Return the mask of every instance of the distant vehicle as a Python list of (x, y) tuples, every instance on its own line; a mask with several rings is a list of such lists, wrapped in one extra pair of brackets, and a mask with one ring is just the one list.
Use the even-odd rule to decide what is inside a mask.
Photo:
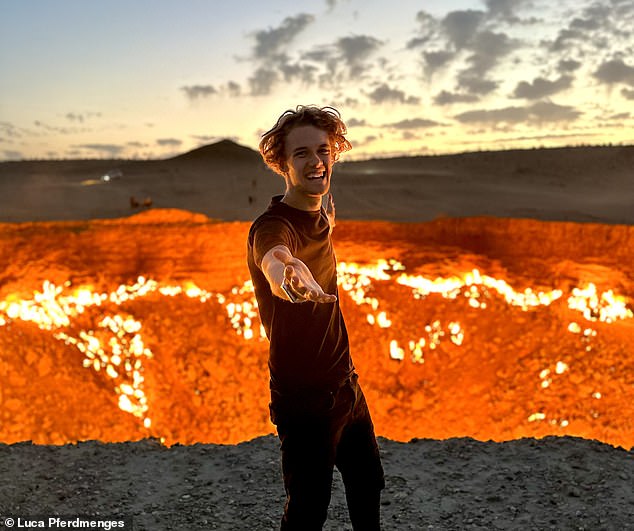
[(103, 182), (109, 182), (113, 180), (121, 179), (123, 177), (123, 173), (121, 170), (117, 169), (112, 169), (114, 170), (110, 170), (103, 175), (101, 176), (100, 180)]

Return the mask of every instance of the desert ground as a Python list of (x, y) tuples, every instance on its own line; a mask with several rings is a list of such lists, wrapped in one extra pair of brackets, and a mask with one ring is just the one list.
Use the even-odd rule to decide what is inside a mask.
[[(332, 186), (339, 219), (423, 222), (442, 217), (490, 216), (547, 220), (631, 224), (634, 213), (633, 146), (614, 146), (469, 153), (454, 155), (356, 161), (343, 160), (336, 166)], [(222, 141), (167, 160), (147, 161), (122, 161), (114, 160), (6, 162), (0, 164), (0, 222), (15, 222), (115, 218), (127, 216), (149, 198), (155, 208), (175, 208), (204, 214), (213, 219), (250, 221), (267, 206), (271, 196), (283, 189), (282, 178), (264, 168), (258, 153), (229, 141)], [(101, 178), (109, 172), (119, 177), (105, 183)], [(130, 197), (141, 204), (130, 208)]]
[[(75, 347), (7, 308), (19, 298), (28, 299), (43, 283), (92, 285), (108, 293), (142, 274), (163, 283), (192, 283), (229, 299), (244, 279), (244, 238), (249, 223), (281, 189), (281, 178), (264, 169), (256, 153), (228, 141), (163, 161), (29, 161), (0, 163), (0, 476), (0, 515), (132, 515), (135, 530), (276, 529), (284, 503), (278, 443), (266, 414), (266, 342), (236, 336), (221, 304), (203, 306), (195, 299), (153, 296), (90, 309), (54, 329), (69, 337), (94, 328), (102, 315), (126, 312), (143, 324), (145, 342), (155, 356), (144, 364), (152, 427), (119, 408), (109, 379), (82, 366)], [(411, 297), (396, 282), (373, 283), (374, 293), (395, 323), (390, 330), (369, 326), (364, 307), (344, 299), (354, 356), (375, 420), (388, 483), (382, 499), (383, 529), (458, 529), (574, 530), (634, 529), (634, 419), (633, 318), (586, 324), (597, 336), (565, 332), (569, 322), (582, 319), (561, 301), (525, 313), (482, 289), (489, 308), (469, 306), (470, 300), (426, 297), (431, 306)], [(339, 163), (332, 186), (340, 222), (333, 233), (339, 261), (368, 263), (377, 258), (394, 258), (407, 266), (407, 273), (444, 276), (477, 268), (518, 288), (571, 290), (585, 281), (621, 294), (631, 310), (634, 303), (634, 147), (620, 146), (476, 153)], [(461, 348), (445, 340), (419, 364), (391, 359), (386, 346), (393, 337), (405, 346), (415, 327), (406, 319), (415, 313), (430, 319), (461, 317), (466, 342)], [(340, 477), (336, 474), (327, 530), (350, 529)], [(543, 421), (526, 422), (534, 410), (551, 415)]]

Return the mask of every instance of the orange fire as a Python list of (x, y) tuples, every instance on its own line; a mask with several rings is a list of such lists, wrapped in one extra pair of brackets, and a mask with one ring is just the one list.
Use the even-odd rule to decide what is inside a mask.
[[(496, 440), (553, 434), (574, 434), (625, 446), (634, 444), (626, 403), (632, 403), (631, 366), (634, 315), (629, 296), (605, 284), (605, 278), (573, 284), (569, 279), (556, 287), (515, 274), (505, 277), (499, 265), (480, 259), (479, 267), (465, 267), (474, 257), (448, 262), (408, 259), (407, 252), (397, 252), (398, 258), (348, 259), (371, 253), (343, 238), (338, 269), (341, 301), (348, 323), (355, 362), (371, 404), (378, 433), (391, 438), (470, 436)], [(274, 430), (267, 417), (267, 344), (250, 281), (228, 283), (229, 278), (246, 278), (244, 264), (229, 260), (229, 276), (215, 283), (212, 274), (178, 280), (158, 272), (156, 281), (145, 271), (133, 281), (107, 288), (107, 277), (95, 275), (93, 283), (65, 279), (45, 280), (30, 295), (21, 290), (5, 293), (0, 301), (0, 350), (7, 383), (1, 395), (4, 405), (0, 440), (7, 442), (29, 439), (42, 443), (61, 443), (77, 439), (127, 440), (151, 435), (171, 443), (216, 442), (233, 443)], [(39, 379), (55, 394), (57, 401), (41, 399), (28, 383)], [(232, 229), (243, 241), (248, 224), (231, 224), (215, 236)], [(131, 420), (125, 422), (112, 407)]]

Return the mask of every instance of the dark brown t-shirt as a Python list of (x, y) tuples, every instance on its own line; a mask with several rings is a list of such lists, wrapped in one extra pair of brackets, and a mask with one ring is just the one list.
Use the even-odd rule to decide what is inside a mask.
[(250, 229), (247, 245), (247, 260), (259, 308), (260, 317), (270, 343), (269, 367), (273, 386), (280, 391), (296, 392), (306, 388), (316, 388), (324, 386), (335, 386), (349, 377), (353, 370), (347, 332), (338, 301), (326, 304), (309, 302), (294, 304), (273, 295), (261, 269), (262, 257), (275, 245), (285, 245), (292, 255), (305, 263), (325, 293), (337, 294), (336, 261), (330, 236), (328, 219), (323, 209), (313, 212), (296, 209), (282, 202), (282, 196), (275, 196), (267, 210), (255, 220)]

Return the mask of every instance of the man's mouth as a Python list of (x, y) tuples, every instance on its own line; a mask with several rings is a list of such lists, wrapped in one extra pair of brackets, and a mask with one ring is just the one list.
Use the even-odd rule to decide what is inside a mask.
[(310, 180), (320, 180), (325, 178), (326, 172), (324, 171), (320, 173), (311, 174), (306, 176), (307, 179)]

